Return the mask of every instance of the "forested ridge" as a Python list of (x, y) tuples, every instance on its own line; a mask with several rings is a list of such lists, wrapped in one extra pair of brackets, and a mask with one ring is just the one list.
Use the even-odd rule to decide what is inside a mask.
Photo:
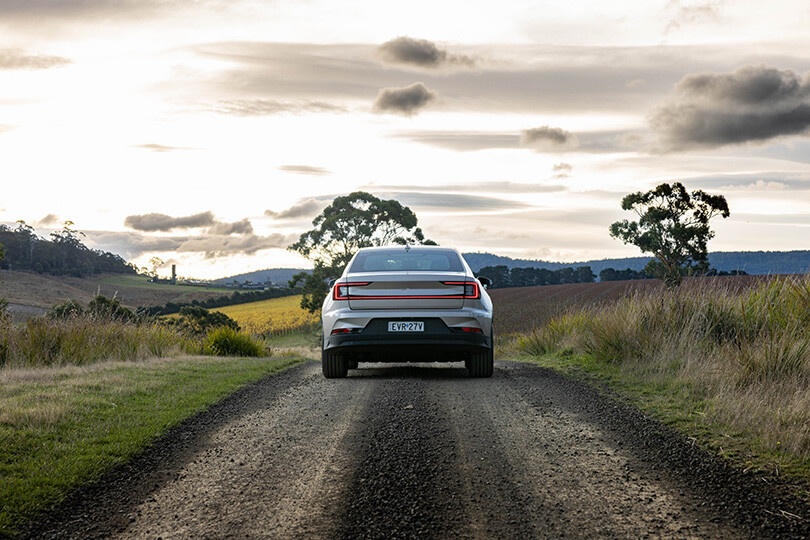
[(38, 236), (32, 227), (20, 220), (14, 228), (0, 224), (0, 245), (4, 251), (4, 257), (0, 264), (0, 268), (14, 270), (25, 270), (56, 275), (67, 275), (77, 277), (84, 277), (102, 273), (137, 274), (136, 268), (117, 254), (89, 248), (82, 241), (83, 233), (71, 228), (73, 223), (68, 221), (61, 230), (52, 232), (49, 239)]

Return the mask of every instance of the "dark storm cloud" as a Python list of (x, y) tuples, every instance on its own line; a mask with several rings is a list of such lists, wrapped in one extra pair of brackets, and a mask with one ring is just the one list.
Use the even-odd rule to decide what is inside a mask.
[(435, 69), (448, 66), (455, 67), (463, 67), (474, 68), (477, 61), (471, 56), (451, 54), (431, 41), (401, 36), (380, 45), (377, 52), (386, 63), (412, 66)]
[(674, 94), (668, 103), (654, 111), (649, 118), (651, 126), (660, 134), (663, 151), (676, 151), (695, 148), (711, 148), (752, 142), (761, 143), (779, 137), (806, 133), (810, 127), (810, 73), (803, 76), (791, 70), (781, 70), (760, 65), (742, 67), (728, 74), (706, 73), (687, 75), (675, 87)]
[(310, 166), (302, 165), (283, 165), (277, 168), (284, 172), (288, 172), (298, 174), (318, 176), (332, 174), (329, 170), (319, 167)]
[(206, 259), (227, 256), (254, 254), (261, 250), (274, 248), (283, 249), (299, 237), (295, 235), (285, 235), (276, 233), (265, 236), (250, 234), (239, 236), (222, 235), (186, 236), (153, 236), (132, 232), (91, 231), (86, 233), (92, 247), (120, 254), (128, 260), (150, 252), (202, 253)]
[(25, 69), (34, 70), (47, 69), (62, 66), (71, 63), (71, 60), (63, 57), (43, 55), (30, 55), (17, 50), (0, 50), (0, 70)]
[(524, 130), (521, 133), (520, 141), (523, 146), (530, 147), (540, 152), (566, 150), (571, 150), (579, 147), (579, 141), (576, 135), (561, 128), (546, 126)]
[(194, 215), (179, 217), (173, 217), (165, 214), (157, 213), (151, 213), (140, 215), (132, 215), (125, 218), (125, 226), (137, 230), (147, 232), (167, 232), (174, 229), (184, 229), (208, 226), (216, 224), (212, 211), (206, 211)]
[(213, 108), (216, 112), (238, 116), (264, 116), (288, 113), (292, 114), (315, 113), (341, 113), (348, 112), (348, 108), (320, 101), (282, 101), (267, 99), (254, 99), (252, 100), (226, 100), (218, 102)]
[(391, 113), (409, 116), (413, 115), (426, 106), (437, 99), (437, 93), (428, 89), (422, 82), (417, 82), (409, 86), (402, 88), (386, 88), (380, 89), (377, 99), (374, 104), (373, 109), (379, 113)]
[(265, 215), (277, 220), (283, 220), (314, 217), (329, 203), (313, 198), (309, 198), (299, 202), (287, 209), (280, 211), (265, 210)]

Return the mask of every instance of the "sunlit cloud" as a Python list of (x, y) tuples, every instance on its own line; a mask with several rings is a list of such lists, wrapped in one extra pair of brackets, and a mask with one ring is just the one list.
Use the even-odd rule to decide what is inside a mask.
[(287, 220), (303, 218), (314, 218), (328, 203), (319, 199), (309, 198), (298, 202), (289, 208), (280, 211), (266, 210), (263, 214), (276, 220)]

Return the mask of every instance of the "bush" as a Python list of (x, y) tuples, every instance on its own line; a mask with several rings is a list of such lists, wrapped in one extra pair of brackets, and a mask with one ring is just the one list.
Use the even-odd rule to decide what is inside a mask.
[(230, 327), (219, 327), (208, 332), (204, 344), (204, 353), (209, 355), (226, 356), (256, 357), (265, 355), (265, 348), (259, 341)]

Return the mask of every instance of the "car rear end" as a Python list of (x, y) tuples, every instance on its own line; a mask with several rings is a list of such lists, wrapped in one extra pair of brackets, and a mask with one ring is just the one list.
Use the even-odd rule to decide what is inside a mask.
[(457, 251), (446, 248), (422, 246), (408, 247), (366, 248), (356, 254), (341, 277), (333, 286), (329, 297), (325, 300), (322, 313), (324, 333), (323, 340), (324, 373), (327, 377), (344, 376), (346, 369), (356, 367), (359, 362), (389, 362), (464, 361), (474, 376), (490, 376), (493, 345), (492, 304), (486, 292)]

